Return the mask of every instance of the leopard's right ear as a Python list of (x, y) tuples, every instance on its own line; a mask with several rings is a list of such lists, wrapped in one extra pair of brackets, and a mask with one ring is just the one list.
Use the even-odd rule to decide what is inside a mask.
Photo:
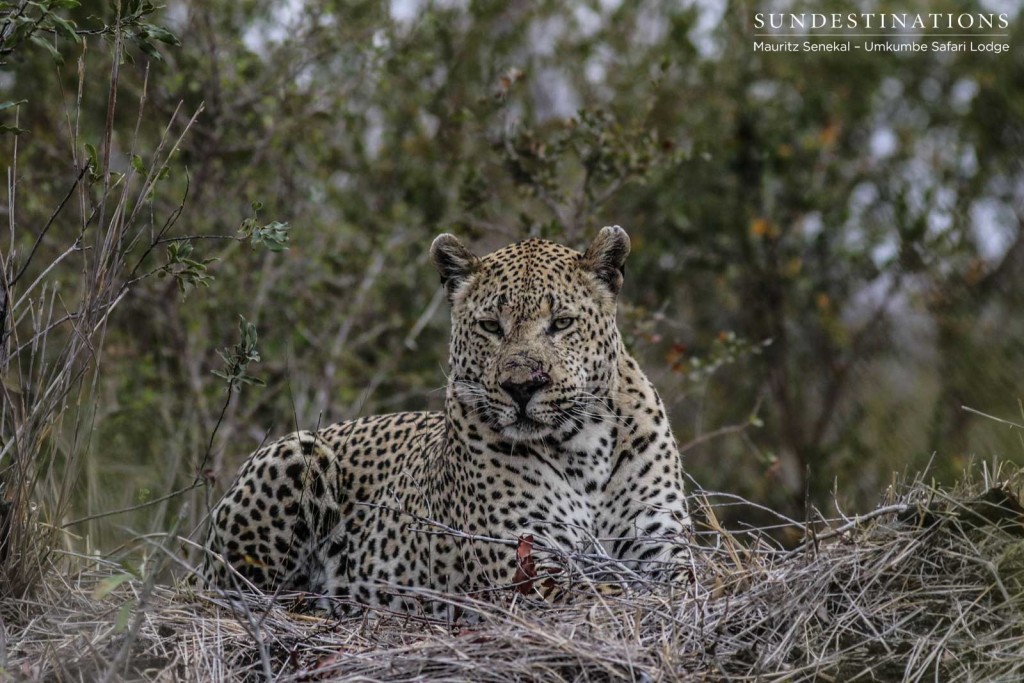
[(454, 235), (444, 233), (435, 238), (431, 246), (430, 252), (431, 258), (441, 277), (441, 281), (446, 290), (449, 301), (453, 301), (458, 289), (480, 268), (480, 259), (469, 251)]
[(625, 271), (625, 261), (630, 252), (631, 247), (628, 235), (619, 225), (603, 227), (582, 258), (582, 262), (608, 287), (613, 295), (617, 295), (621, 289), (623, 284)]

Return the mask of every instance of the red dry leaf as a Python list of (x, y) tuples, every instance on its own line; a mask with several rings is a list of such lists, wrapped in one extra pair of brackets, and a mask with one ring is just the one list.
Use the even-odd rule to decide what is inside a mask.
[(528, 534), (520, 537), (516, 552), (516, 572), (513, 579), (515, 590), (524, 595), (530, 595), (533, 588), (533, 581), (538, 577), (532, 552), (534, 537)]

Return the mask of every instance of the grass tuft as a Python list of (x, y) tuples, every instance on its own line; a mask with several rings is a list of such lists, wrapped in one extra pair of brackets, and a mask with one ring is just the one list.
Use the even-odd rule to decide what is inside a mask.
[[(794, 549), (781, 549), (762, 531), (704, 530), (693, 555), (695, 582), (616, 598), (581, 597), (576, 604), (556, 607), (519, 604), (473, 604), (480, 617), (452, 624), (378, 612), (342, 619), (293, 612), (295, 596), (238, 598), (196, 589), (185, 579), (176, 586), (152, 585), (135, 578), (120, 579), (117, 567), (96, 564), (68, 580), (53, 571), (33, 598), (3, 603), (4, 670), (18, 676), (66, 680), (310, 680), (620, 680), (653, 681), (689, 677), (746, 681), (921, 681), (1021, 680), (1024, 676), (1024, 520), (1020, 503), (1024, 474), (1005, 469), (967, 477), (952, 490), (939, 489), (919, 480), (892, 491), (879, 509), (858, 519), (839, 519), (804, 529), (805, 541)], [(709, 528), (714, 526), (714, 507), (700, 494), (695, 502), (706, 507)]]

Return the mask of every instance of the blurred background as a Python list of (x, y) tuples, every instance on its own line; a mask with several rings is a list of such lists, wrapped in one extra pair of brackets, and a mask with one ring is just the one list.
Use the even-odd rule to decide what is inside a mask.
[[(181, 509), (185, 533), (202, 521), (201, 488), (185, 492), (198, 477), (223, 491), (243, 458), (266, 439), (361, 414), (442, 407), (449, 313), (426, 253), (435, 234), (453, 231), (480, 252), (536, 235), (583, 248), (603, 224), (621, 224), (633, 238), (619, 320), (627, 343), (661, 391), (694, 481), (800, 518), (869, 510), (902, 473), (950, 481), (973, 459), (1024, 461), (1020, 435), (968, 409), (1020, 422), (1024, 355), (1024, 19), (1017, 3), (964, 0), (803, 2), (540, 1), (168, 0), (164, 9), (140, 2), (51, 2), (11, 3), (0, 54), (0, 112), (0, 156), (9, 175), (1, 239), (8, 285), (24, 265), (23, 277), (5, 292), (3, 449), (0, 470), (10, 504), (13, 472), (24, 479), (29, 445), (41, 456), (30, 467), (42, 516), (73, 547), (92, 552), (168, 526)], [(876, 53), (764, 54), (752, 50), (754, 11), (1008, 12), (1009, 53)], [(31, 379), (56, 362), (60, 346), (82, 333), (74, 314), (90, 301), (86, 276), (114, 217), (132, 218), (103, 245), (119, 254), (105, 277), (120, 283), (62, 403), (30, 420), (39, 391)], [(757, 511), (743, 507), (726, 520), (732, 525), (761, 523)], [(134, 183), (138, 192), (115, 204), (115, 189)], [(254, 326), (240, 343), (240, 315)], [(51, 344), (27, 343), (51, 328)], [(37, 436), (27, 447), (20, 425)]]

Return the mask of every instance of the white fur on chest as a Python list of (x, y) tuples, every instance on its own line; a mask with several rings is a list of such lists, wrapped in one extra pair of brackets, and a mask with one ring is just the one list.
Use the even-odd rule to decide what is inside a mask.
[(564, 443), (566, 449), (575, 453), (585, 453), (596, 458), (603, 455), (607, 460), (612, 448), (612, 435), (613, 427), (610, 416), (598, 423), (589, 423), (578, 433)]

